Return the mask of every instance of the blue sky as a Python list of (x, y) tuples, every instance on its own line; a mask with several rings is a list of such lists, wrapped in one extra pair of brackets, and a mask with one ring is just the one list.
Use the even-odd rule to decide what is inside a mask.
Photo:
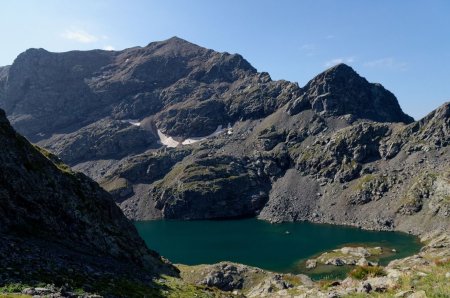
[(302, 86), (315, 75), (336, 63), (343, 62), (349, 64), (360, 74), (372, 82), (379, 82), (396, 95), (404, 111), (416, 118), (422, 117), (450, 98), (450, 1), (384, 0), (308, 0), (300, 1), (232, 0), (224, 1), (202, 0), (121, 1), (91, 0), (0, 0), (0, 35), (2, 39), (0, 54), (0, 65), (11, 64), (17, 55), (28, 48), (37, 47), (53, 51), (84, 50), (98, 48), (118, 50), (176, 36), (215, 50), (242, 54), (257, 70), (269, 72), (273, 79), (285, 79), (298, 82)]

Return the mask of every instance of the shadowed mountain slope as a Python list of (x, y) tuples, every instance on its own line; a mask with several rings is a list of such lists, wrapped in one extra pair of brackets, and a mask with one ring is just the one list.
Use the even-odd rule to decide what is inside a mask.
[[(107, 279), (115, 280), (119, 278), (151, 282), (151, 278), (159, 273), (175, 274), (176, 270), (160, 258), (158, 254), (148, 249), (131, 224), (112, 200), (111, 196), (85, 175), (73, 172), (55, 156), (41, 148), (32, 145), (23, 137), (16, 133), (10, 125), (3, 111), (0, 109), (0, 236), (2, 240), (0, 246), (0, 268), (14, 268), (0, 271), (0, 284), (11, 283), (17, 280), (23, 283), (44, 282), (50, 281), (61, 285), (69, 281), (72, 286), (84, 287), (88, 284), (92, 284), (92, 288), (85, 290), (100, 291), (94, 284)], [(80, 280), (73, 281), (74, 277)]]

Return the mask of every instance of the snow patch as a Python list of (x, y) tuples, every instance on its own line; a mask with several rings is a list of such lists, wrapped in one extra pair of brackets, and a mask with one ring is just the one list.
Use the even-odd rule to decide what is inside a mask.
[(180, 143), (172, 138), (173, 137), (168, 136), (163, 133), (158, 129), (157, 131), (160, 141), (161, 144), (166, 146), (170, 148), (172, 148), (177, 147)]
[(137, 120), (128, 119), (126, 120), (121, 120), (122, 123), (128, 123), (135, 126), (141, 126), (141, 123)]
[(232, 127), (230, 123), (228, 123), (227, 132), (228, 135), (230, 135), (234, 132), (233, 131)]
[(159, 142), (164, 145), (171, 148), (176, 147), (179, 145), (188, 145), (196, 143), (210, 138), (215, 137), (225, 132), (225, 130), (229, 136), (233, 133), (232, 128), (230, 123), (229, 123), (227, 128), (226, 129), (221, 126), (223, 125), (219, 125), (214, 132), (206, 136), (200, 137), (189, 137), (184, 140), (181, 142), (176, 141), (174, 138), (164, 134), (159, 129), (157, 130), (160, 140)]
[(207, 136), (201, 137), (193, 137), (185, 139), (182, 143), (182, 145), (186, 145), (196, 143), (207, 139), (213, 137), (220, 135), (224, 130), (223, 128), (222, 130), (222, 125), (219, 125), (214, 132)]

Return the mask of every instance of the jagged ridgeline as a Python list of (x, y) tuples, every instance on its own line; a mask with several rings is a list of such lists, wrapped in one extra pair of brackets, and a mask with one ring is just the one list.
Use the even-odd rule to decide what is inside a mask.
[(450, 213), (449, 186), (449, 103), (445, 104), (417, 123), (402, 111), (394, 95), (379, 84), (370, 83), (347, 65), (341, 64), (324, 71), (302, 87), (287, 81), (273, 81), (267, 73), (256, 71), (241, 55), (215, 52), (177, 38), (121, 51), (99, 51), (51, 53), (41, 49), (32, 49), (20, 54), (13, 64), (0, 70), (0, 106), (4, 108), (13, 126), (30, 140), (56, 154), (67, 164), (91, 177), (113, 195), (117, 203), (130, 219), (174, 218), (189, 219), (224, 218), (255, 216), (272, 221), (288, 221), (303, 220), (360, 226), (373, 229), (398, 230), (419, 233), (448, 225)]
[(121, 282), (151, 284), (152, 278), (160, 274), (175, 274), (177, 270), (162, 260), (157, 253), (149, 250), (137, 233), (133, 225), (128, 221), (109, 195), (94, 182), (83, 174), (74, 172), (57, 158), (46, 150), (30, 144), (25, 138), (16, 133), (7, 120), (4, 111), (0, 111), (0, 287), (19, 283), (23, 285), (36, 285), (50, 283), (60, 286), (67, 283), (80, 289), (109, 295), (114, 291), (114, 283), (119, 287)]

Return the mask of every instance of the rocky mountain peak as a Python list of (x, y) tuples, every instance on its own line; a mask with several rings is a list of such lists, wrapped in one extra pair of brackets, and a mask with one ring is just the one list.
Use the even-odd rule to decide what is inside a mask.
[(184, 39), (177, 36), (174, 36), (172, 37), (162, 41), (151, 42), (145, 47), (151, 47), (155, 45), (162, 45), (172, 47), (191, 47), (202, 48), (203, 50), (203, 47), (197, 45)]
[(446, 102), (435, 110), (430, 113), (425, 117), (417, 122), (410, 125), (409, 129), (411, 134), (418, 136), (422, 141), (425, 140), (432, 143), (435, 146), (445, 146), (450, 144), (450, 102)]
[(450, 102), (446, 102), (439, 107), (423, 119), (425, 120), (429, 118), (430, 117), (437, 118), (448, 121), (450, 120)]
[(308, 82), (304, 89), (304, 94), (289, 106), (288, 112), (292, 115), (306, 109), (311, 109), (320, 114), (326, 116), (337, 116), (349, 114), (357, 118), (368, 119), (380, 122), (400, 122), (409, 123), (413, 121), (413, 118), (405, 114), (401, 109), (395, 96), (381, 85), (370, 83), (349, 66), (341, 63), (324, 71)]
[(143, 53), (146, 55), (158, 56), (176, 59), (180, 61), (185, 61), (190, 66), (195, 66), (203, 68), (210, 68), (217, 64), (228, 67), (231, 71), (233, 68), (251, 71), (252, 72), (257, 72), (240, 54), (231, 54), (226, 52), (220, 53), (200, 46), (175, 36), (171, 38), (163, 41), (152, 42), (144, 48), (137, 51)]
[(350, 76), (354, 76), (359, 77), (359, 76), (355, 70), (351, 67), (348, 65), (344, 63), (339, 63), (329, 68), (322, 73), (324, 75), (340, 75), (348, 77)]
[(179, 56), (177, 57), (188, 56), (194, 54), (203, 54), (209, 50), (202, 47), (178, 37), (174, 36), (174, 37), (161, 41), (152, 42), (143, 48), (140, 48), (141, 52), (143, 50), (147, 53), (151, 53), (155, 55), (168, 56)]
[[(8, 85), (0, 84), (0, 106), (5, 109), (11, 122), (18, 131), (33, 141), (37, 141), (55, 132), (72, 132), (107, 117), (117, 120), (135, 119), (142, 120), (148, 117), (157, 127), (172, 136), (201, 136), (210, 134), (220, 125), (226, 125), (240, 118), (259, 117), (273, 112), (276, 107), (289, 99), (279, 100), (274, 99), (284, 90), (280, 86), (288, 83), (271, 83), (270, 77), (260, 77), (255, 69), (239, 54), (222, 53), (201, 47), (177, 37), (163, 41), (153, 42), (145, 47), (138, 47), (117, 51), (76, 51), (61, 53), (53, 53), (38, 49), (31, 49), (19, 55), (7, 73), (8, 77)], [(257, 84), (265, 84), (268, 88), (259, 88)]]

